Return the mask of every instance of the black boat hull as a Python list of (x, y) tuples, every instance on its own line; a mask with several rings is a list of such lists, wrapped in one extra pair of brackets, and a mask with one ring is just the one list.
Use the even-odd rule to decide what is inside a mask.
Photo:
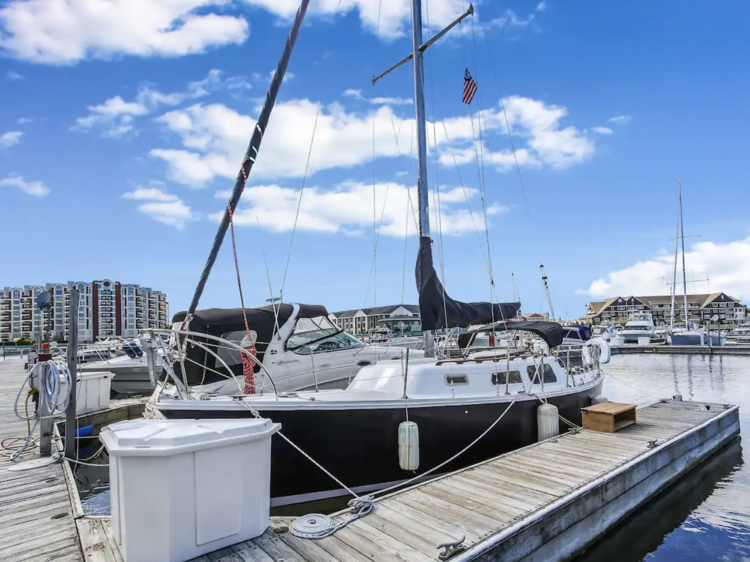
[[(328, 409), (266, 410), (259, 408), (260, 415), (282, 424), (282, 432), (304, 451), (352, 489), (366, 491), (417, 476), (447, 460), (481, 435), (507, 408), (508, 402), (486, 404), (409, 407), (408, 420), (416, 423), (419, 430), (420, 469), (415, 472), (402, 470), (399, 465), (398, 425), (408, 419), (405, 408), (382, 408), (332, 410)], [(272, 447), (271, 494), (273, 506), (316, 500), (343, 494), (337, 484), (279, 436), (273, 438)], [(541, 402), (534, 400), (517, 400), (499, 423), (484, 437), (457, 459), (440, 469), (440, 473), (453, 471), (537, 442), (537, 409)], [(547, 400), (559, 409), (560, 415), (577, 424), (581, 423), (581, 408), (591, 405), (591, 398), (600, 394), (602, 382), (593, 386)], [(194, 419), (252, 417), (250, 411), (243, 409), (226, 410), (166, 409), (159, 410), (169, 419)], [(561, 423), (561, 432), (568, 428)]]

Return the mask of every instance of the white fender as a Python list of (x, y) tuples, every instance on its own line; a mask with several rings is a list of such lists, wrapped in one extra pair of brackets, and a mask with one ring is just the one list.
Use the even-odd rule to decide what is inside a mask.
[(599, 349), (599, 360), (601, 364), (605, 364), (609, 362), (611, 358), (611, 349), (609, 343), (602, 338), (597, 337), (591, 339), (583, 346), (582, 353), (583, 362), (588, 365), (593, 365), (593, 357), (592, 350), (593, 346), (597, 346)]

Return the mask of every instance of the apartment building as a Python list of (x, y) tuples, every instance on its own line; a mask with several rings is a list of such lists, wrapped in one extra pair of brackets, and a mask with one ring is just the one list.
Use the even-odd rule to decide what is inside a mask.
[[(169, 305), (163, 292), (135, 284), (124, 284), (120, 282), (106, 279), (91, 282), (71, 281), (64, 283), (46, 283), (42, 285), (26, 285), (22, 287), (6, 287), (0, 291), (0, 341), (12, 341), (18, 337), (35, 338), (44, 329), (49, 331), (52, 338), (59, 337), (67, 341), (70, 335), (69, 328), (71, 314), (78, 314), (79, 324), (79, 342), (91, 342), (109, 337), (135, 337), (139, 330), (150, 328), (166, 328), (169, 321)], [(36, 296), (43, 291), (49, 291), (52, 296), (51, 308), (43, 313), (36, 308)], [(81, 295), (78, 304), (70, 302), (72, 287), (77, 287)]]
[(354, 334), (363, 334), (372, 332), (375, 328), (386, 328), (395, 332), (421, 332), (421, 319), (418, 305), (410, 305), (402, 304), (358, 309), (330, 313), (329, 318), (336, 326), (345, 331)]
[[(655, 325), (669, 325), (672, 314), (672, 297), (668, 294), (658, 296), (619, 296), (588, 304), (586, 320), (596, 325), (603, 322), (624, 323), (633, 312), (651, 312)], [(737, 299), (724, 293), (714, 293), (710, 294), (687, 294), (688, 319), (706, 325), (710, 324), (737, 325), (745, 322), (748, 315), (748, 308)], [(683, 295), (675, 296), (675, 319), (685, 319), (685, 308)]]

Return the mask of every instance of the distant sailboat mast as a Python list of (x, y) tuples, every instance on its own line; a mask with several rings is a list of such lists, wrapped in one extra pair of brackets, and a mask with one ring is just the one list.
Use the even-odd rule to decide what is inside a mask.
[(677, 234), (675, 240), (675, 252), (674, 259), (673, 280), (671, 288), (671, 308), (670, 329), (673, 329), (675, 318), (675, 309), (676, 281), (678, 257), (678, 252), (680, 236), (681, 216), (680, 212), (678, 212)]
[(684, 309), (685, 322), (686, 330), (688, 327), (688, 321), (689, 317), (688, 310), (687, 292), (686, 271), (685, 259), (684, 230), (683, 208), (682, 204), (681, 183), (678, 182), (679, 188), (679, 199), (680, 221), (680, 232), (682, 252), (683, 285)]

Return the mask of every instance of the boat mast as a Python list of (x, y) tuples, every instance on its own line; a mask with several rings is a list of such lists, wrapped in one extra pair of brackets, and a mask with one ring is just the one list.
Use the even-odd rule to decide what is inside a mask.
[(684, 224), (682, 200), (681, 189), (681, 183), (678, 182), (679, 188), (679, 198), (680, 220), (680, 232), (682, 252), (683, 285), (684, 303), (685, 326), (688, 330), (688, 317), (689, 319), (688, 311), (687, 292), (685, 259), (684, 230)]
[[(430, 237), (429, 204), (427, 161), (426, 125), (424, 102), (424, 88), (423, 55), (420, 49), (422, 42), (422, 25), (421, 0), (412, 0), (412, 26), (414, 83), (418, 153), (418, 172), (417, 187), (419, 210), (419, 237)], [(424, 349), (426, 357), (434, 357), (434, 334), (429, 330), (424, 332)]]
[(216, 260), (230, 222), (230, 208), (232, 215), (236, 209), (257, 156), (265, 132), (292, 53), (308, 8), (310, 0), (302, 0), (287, 38), (285, 46), (270, 85), (264, 105), (260, 113), (234, 186), (228, 206), (225, 210), (210, 252), (197, 286), (185, 319), (185, 329), (195, 313), (207, 281)]
[(418, 181), (417, 185), (419, 209), (419, 223), (420, 237), (430, 237), (427, 159), (426, 124), (424, 102), (424, 88), (423, 55), (420, 49), (422, 42), (422, 27), (421, 0), (412, 0), (412, 25), (414, 82), (416, 117), (418, 153)]
[[(473, 4), (469, 5), (467, 11), (426, 42), (422, 44), (422, 23), (421, 0), (412, 0), (412, 38), (413, 44), (412, 53), (379, 75), (372, 78), (372, 85), (413, 58), (415, 102), (417, 130), (418, 155), (418, 178), (417, 182), (419, 213), (419, 230), (420, 238), (430, 238), (429, 203), (427, 168), (427, 148), (424, 91), (423, 52), (440, 38), (474, 12)], [(425, 356), (434, 357), (434, 339), (432, 331), (425, 331)]]
[(548, 284), (548, 278), (545, 271), (543, 264), (540, 264), (540, 268), (543, 282), (545, 289), (551, 316), (551, 321), (555, 321), (555, 316), (551, 296)]
[(681, 222), (681, 217), (679, 211), (678, 214), (677, 235), (675, 239), (675, 253), (674, 260), (673, 279), (671, 295), (671, 307), (670, 330), (673, 329), (675, 317), (675, 305), (676, 283), (677, 266), (678, 260), (679, 237)]

